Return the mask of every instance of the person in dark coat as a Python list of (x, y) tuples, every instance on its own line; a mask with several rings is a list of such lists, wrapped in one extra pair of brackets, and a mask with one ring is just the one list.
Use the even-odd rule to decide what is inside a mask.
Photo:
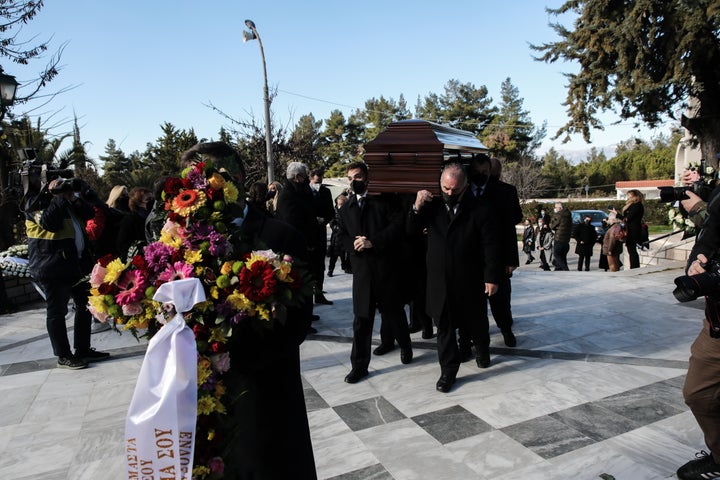
[(478, 316), (478, 301), (484, 305), (487, 297), (496, 294), (503, 271), (494, 216), (489, 205), (478, 200), (467, 189), (467, 176), (463, 166), (458, 163), (450, 163), (444, 167), (440, 180), (442, 198), (434, 198), (431, 192), (424, 190), (418, 191), (412, 211), (407, 218), (407, 230), (409, 234), (416, 234), (427, 228), (427, 312), (432, 318), (437, 328), (438, 356), (442, 374), (436, 384), (436, 389), (441, 392), (448, 392), (455, 382), (461, 359), (455, 332), (458, 327), (466, 330), (477, 348), (476, 362), (479, 368), (489, 367), (489, 332), (487, 310), (481, 308)]
[[(272, 331), (258, 332), (247, 324), (237, 326), (228, 344), (232, 364), (226, 381), (238, 394), (238, 401), (228, 410), (223, 456), (226, 461), (224, 477), (237, 480), (280, 479), (290, 478), (313, 480), (317, 478), (300, 371), (299, 345), (303, 342), (310, 322), (312, 300), (308, 295), (303, 307), (288, 309), (286, 325), (277, 325)], [(297, 230), (286, 223), (270, 217), (244, 202), (242, 192), (244, 168), (238, 154), (230, 147), (220, 141), (196, 145), (184, 153), (184, 158), (202, 154), (213, 159), (234, 159), (238, 167), (231, 175), (242, 193), (238, 197), (238, 218), (228, 226), (235, 251), (242, 252), (250, 249), (270, 249), (307, 262), (308, 254), (304, 239)]]
[(585, 271), (589, 271), (590, 262), (593, 254), (593, 250), (597, 237), (597, 233), (591, 223), (591, 217), (587, 215), (583, 218), (583, 222), (578, 225), (576, 232), (576, 247), (575, 252), (578, 256), (578, 263), (577, 270), (582, 271), (584, 262), (585, 267)]
[[(474, 195), (484, 202), (489, 204), (496, 216), (498, 240), (501, 261), (505, 270), (505, 274), (498, 284), (498, 293), (489, 298), (490, 307), (495, 323), (501, 331), (506, 346), (515, 347), (518, 342), (512, 330), (513, 320), (511, 308), (511, 279), (513, 272), (519, 265), (519, 258), (517, 241), (516, 224), (522, 220), (522, 213), (516, 188), (500, 180), (501, 170), (501, 162), (495, 158), (490, 159), (485, 155), (475, 155), (471, 163), (471, 188)], [(461, 352), (464, 359), (471, 357), (470, 347), (465, 336), (461, 335)], [(486, 309), (486, 304), (482, 304), (480, 309)]]
[(380, 196), (368, 196), (368, 171), (366, 163), (354, 162), (347, 166), (348, 179), (351, 183), (352, 196), (339, 211), (340, 240), (349, 253), (353, 275), (353, 344), (351, 354), (352, 369), (345, 378), (346, 383), (356, 383), (368, 375), (374, 318), (376, 309), (380, 310), (392, 334), (387, 336), (396, 340), (400, 346), (402, 364), (411, 363), (413, 356), (408, 325), (403, 312), (403, 294), (401, 272), (395, 260), (400, 254), (404, 232), (402, 211), (391, 206), (390, 202)]
[(340, 234), (338, 217), (340, 208), (347, 202), (348, 198), (347, 194), (343, 192), (335, 198), (335, 215), (333, 219), (330, 223), (331, 232), (329, 252), (329, 259), (327, 276), (332, 278), (338, 258), (340, 259), (342, 270), (346, 273), (351, 273), (350, 261), (348, 254), (345, 250), (339, 237)]
[[(89, 241), (85, 232), (85, 222), (94, 216), (94, 211), (90, 203), (86, 202), (81, 191), (74, 191), (73, 182), (66, 179), (54, 179), (48, 185), (47, 191), (43, 190), (37, 197), (29, 199), (26, 209), (26, 229), (28, 240), (29, 271), (33, 279), (39, 283), (46, 299), (46, 326), (58, 367), (75, 370), (86, 368), (89, 362), (106, 359), (110, 354), (90, 348), (91, 315), (86, 306), (90, 287), (84, 277), (90, 273), (93, 263), (93, 259), (89, 249)], [(72, 352), (68, 338), (65, 318), (70, 297), (75, 305), (73, 337), (75, 352)]]
[(121, 258), (126, 260), (146, 245), (145, 221), (153, 204), (153, 194), (149, 189), (141, 187), (137, 187), (130, 190), (128, 202), (130, 213), (123, 216), (119, 223), (116, 235), (116, 249), (119, 253)]
[[(278, 194), (275, 218), (285, 222), (292, 226), (301, 233), (307, 246), (309, 267), (314, 278), (317, 273), (317, 250), (318, 228), (313, 199), (309, 183), (309, 171), (306, 165), (300, 162), (290, 162), (287, 167), (285, 184)], [(318, 333), (314, 327), (308, 325), (308, 333)], [(315, 320), (319, 320), (319, 316), (314, 316)]]
[(637, 245), (641, 240), (643, 216), (644, 216), (643, 195), (639, 190), (634, 189), (627, 192), (627, 202), (623, 207), (621, 213), (614, 212), (625, 222), (627, 229), (627, 237), (625, 241), (625, 245), (628, 255), (630, 269), (639, 268), (640, 266), (639, 255), (637, 251)]
[(527, 218), (524, 223), (525, 227), (523, 232), (522, 241), (522, 249), (524, 253), (526, 253), (527, 258), (525, 264), (529, 264), (533, 262), (535, 258), (532, 254), (535, 249), (536, 237), (534, 222), (534, 218)]
[(335, 210), (333, 204), (332, 194), (329, 188), (323, 185), (323, 171), (315, 169), (310, 172), (310, 185), (316, 221), (315, 226), (315, 238), (313, 239), (314, 247), (312, 259), (312, 268), (315, 281), (315, 288), (314, 297), (315, 303), (325, 305), (332, 305), (333, 303), (324, 296), (323, 291), (324, 281), (325, 259), (327, 252), (327, 227), (330, 222), (335, 216)]
[(571, 212), (560, 202), (556, 202), (554, 212), (550, 222), (550, 229), (554, 232), (553, 255), (553, 264), (555, 267), (555, 271), (568, 271), (567, 258), (567, 254), (569, 250), (569, 243), (572, 231), (572, 221)]

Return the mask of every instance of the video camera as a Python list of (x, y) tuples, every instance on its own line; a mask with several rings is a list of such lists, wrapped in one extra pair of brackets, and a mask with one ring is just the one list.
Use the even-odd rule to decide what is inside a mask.
[[(68, 191), (80, 191), (81, 179), (73, 178), (74, 172), (70, 169), (54, 168), (36, 159), (34, 160), (25, 162), (20, 174), (23, 190), (26, 201), (26, 209), (29, 211), (40, 210), (46, 207), (50, 202), (52, 194)], [(49, 183), (56, 179), (62, 179), (56, 185), (52, 192), (49, 189)]]
[(705, 160), (702, 158), (699, 165), (691, 165), (687, 170), (691, 172), (697, 172), (697, 180), (693, 182), (690, 186), (673, 187), (669, 186), (665, 187), (657, 187), (660, 191), (660, 201), (667, 203), (688, 199), (686, 192), (690, 191), (696, 194), (704, 201), (708, 201), (715, 186), (717, 176), (714, 168), (706, 164)]

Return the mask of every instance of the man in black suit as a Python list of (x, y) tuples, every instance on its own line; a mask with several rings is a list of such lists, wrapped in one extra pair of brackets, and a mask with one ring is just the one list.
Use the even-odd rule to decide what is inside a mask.
[[(489, 298), (490, 307), (496, 324), (502, 333), (505, 345), (509, 347), (515, 347), (517, 342), (512, 329), (513, 321), (511, 309), (511, 279), (513, 272), (519, 265), (516, 225), (521, 221), (523, 217), (516, 188), (512, 185), (501, 181), (501, 162), (496, 158), (490, 158), (490, 175), (485, 187), (479, 197), (488, 201), (493, 209), (497, 214), (498, 229), (502, 263), (505, 271), (500, 283), (497, 294)], [(477, 159), (472, 163), (476, 166)]]
[(417, 234), (427, 228), (427, 311), (437, 326), (438, 357), (441, 368), (441, 375), (436, 385), (438, 391), (447, 393), (455, 382), (461, 359), (455, 332), (456, 328), (464, 328), (476, 346), (478, 367), (485, 368), (490, 365), (488, 321), (487, 312), (477, 315), (477, 300), (484, 303), (487, 295), (491, 297), (497, 292), (497, 284), (501, 277), (501, 267), (498, 262), (498, 250), (496, 229), (489, 206), (477, 200), (468, 189), (467, 175), (463, 166), (458, 163), (450, 163), (444, 167), (440, 179), (442, 199), (433, 197), (432, 193), (426, 190), (419, 191), (407, 222), (408, 234)]
[[(249, 323), (240, 323), (234, 329), (227, 346), (231, 356), (231, 369), (227, 372), (226, 385), (238, 392), (237, 401), (229, 406), (222, 446), (226, 478), (294, 478), (317, 479), (300, 371), (299, 346), (304, 340), (310, 321), (312, 300), (308, 295), (302, 307), (288, 309), (286, 323), (277, 322), (274, 328), (258, 334)], [(183, 154), (183, 159), (190, 161), (202, 156), (211, 158), (217, 167), (225, 168), (241, 192), (233, 207), (236, 217), (229, 226), (230, 239), (236, 253), (270, 248), (277, 253), (289, 254), (298, 261), (309, 259), (304, 239), (296, 229), (284, 222), (272, 218), (245, 202), (243, 184), (245, 173), (240, 156), (223, 141), (197, 144)]]
[(322, 184), (323, 180), (323, 171), (316, 169), (310, 172), (309, 177), (309, 183), (312, 194), (313, 206), (316, 218), (315, 230), (314, 247), (312, 258), (312, 265), (313, 275), (315, 279), (315, 286), (314, 299), (316, 304), (327, 305), (334, 304), (324, 296), (323, 292), (325, 263), (325, 259), (327, 252), (327, 226), (335, 216), (335, 212), (333, 198), (330, 189)]
[[(309, 183), (309, 172), (307, 166), (300, 162), (289, 162), (286, 171), (286, 183), (278, 195), (276, 218), (292, 226), (301, 233), (306, 244), (309, 257), (308, 261), (310, 272), (316, 282), (317, 247), (316, 242), (318, 235), (317, 223), (311, 190)], [(308, 325), (308, 333), (315, 334), (318, 330)], [(319, 316), (314, 315), (313, 320), (319, 320)]]
[(404, 233), (401, 210), (395, 209), (381, 197), (367, 195), (368, 177), (367, 165), (362, 162), (353, 162), (347, 166), (348, 179), (351, 183), (352, 194), (338, 214), (339, 237), (350, 257), (353, 275), (353, 343), (351, 355), (352, 369), (345, 378), (346, 383), (355, 383), (367, 376), (370, 359), (373, 324), (376, 308), (382, 312), (383, 322), (387, 322), (392, 331), (392, 338), (396, 339), (401, 348), (401, 360), (403, 364), (411, 363), (413, 356), (408, 325), (403, 314), (403, 299), (399, 267), (395, 260), (399, 257)]

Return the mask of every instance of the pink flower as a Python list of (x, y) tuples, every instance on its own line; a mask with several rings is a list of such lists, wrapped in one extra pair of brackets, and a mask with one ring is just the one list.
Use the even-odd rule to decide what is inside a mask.
[(137, 270), (126, 270), (116, 284), (120, 287), (120, 292), (116, 294), (115, 299), (118, 305), (122, 306), (133, 303), (139, 302), (144, 296), (144, 291), (147, 286), (147, 279), (143, 271)]
[(210, 461), (208, 465), (210, 469), (212, 474), (217, 475), (222, 475), (224, 472), (224, 463), (222, 457), (213, 457)]
[(88, 310), (94, 318), (101, 322), (105, 323), (110, 317), (110, 315), (106, 313), (102, 312), (100, 312), (93, 307), (92, 305), (88, 304), (87, 307)]
[(103, 282), (106, 272), (106, 268), (102, 266), (98, 263), (96, 263), (93, 268), (91, 273), (89, 282), (93, 288), (98, 288)]
[(230, 367), (230, 356), (228, 352), (217, 354), (211, 356), (211, 361), (213, 369), (217, 372), (222, 374), (228, 371)]
[(130, 316), (141, 314), (144, 310), (140, 302), (132, 303), (126, 304), (122, 306), (122, 311), (123, 315)]
[(159, 275), (158, 280), (165, 282), (168, 282), (181, 279), (189, 278), (193, 276), (193, 269), (192, 265), (182, 262), (178, 262), (170, 265)]

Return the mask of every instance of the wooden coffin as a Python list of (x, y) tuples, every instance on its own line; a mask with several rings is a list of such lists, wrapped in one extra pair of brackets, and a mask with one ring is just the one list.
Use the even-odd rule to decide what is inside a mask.
[(424, 188), (439, 195), (439, 177), (442, 166), (445, 161), (457, 159), (466, 164), (474, 153), (487, 153), (488, 149), (470, 132), (426, 121), (413, 119), (400, 121), (392, 123), (374, 139), (364, 146), (364, 159), (368, 166), (369, 171), (370, 193), (414, 193)]

